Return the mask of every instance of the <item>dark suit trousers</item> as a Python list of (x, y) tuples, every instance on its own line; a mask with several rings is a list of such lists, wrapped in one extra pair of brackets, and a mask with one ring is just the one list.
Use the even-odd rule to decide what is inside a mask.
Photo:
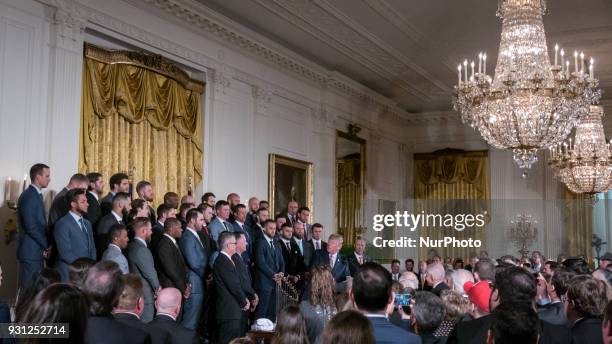
[(241, 323), (242, 323), (241, 319), (230, 319), (226, 320), (219, 320), (219, 337), (218, 344), (225, 344), (229, 343), (232, 339), (237, 338), (243, 336)]
[(266, 318), (275, 323), (276, 317), (276, 288), (268, 291), (261, 291), (258, 293), (260, 301), (255, 310), (255, 320), (262, 318)]
[(44, 267), (44, 260), (20, 260), (19, 280), (19, 288), (23, 291), (32, 284), (40, 272)]

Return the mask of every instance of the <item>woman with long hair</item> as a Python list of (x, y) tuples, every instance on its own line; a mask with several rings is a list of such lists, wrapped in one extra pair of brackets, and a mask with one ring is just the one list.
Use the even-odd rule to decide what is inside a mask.
[(282, 310), (277, 317), (277, 322), (274, 336), (272, 340), (272, 344), (310, 344), (306, 330), (306, 323), (304, 317), (297, 306), (291, 305)]
[(335, 282), (328, 266), (316, 266), (311, 269), (310, 292), (310, 300), (303, 300), (300, 304), (300, 309), (306, 320), (306, 325), (309, 339), (311, 343), (315, 343), (322, 332), (325, 325), (337, 312), (334, 296), (335, 290)]
[(329, 321), (322, 334), (320, 344), (375, 344), (376, 342), (373, 332), (373, 328), (371, 322), (364, 315), (357, 311), (351, 310), (347, 310), (339, 313)]
[(24, 322), (22, 318), (30, 303), (39, 292), (54, 283), (59, 283), (61, 280), (61, 276), (57, 270), (49, 268), (43, 268), (40, 272), (33, 283), (24, 291), (19, 294), (17, 302), (15, 306), (15, 318), (20, 322)]

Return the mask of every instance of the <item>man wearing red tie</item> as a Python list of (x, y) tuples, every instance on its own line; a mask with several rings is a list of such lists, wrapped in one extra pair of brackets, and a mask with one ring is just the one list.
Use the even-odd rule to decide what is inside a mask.
[(349, 265), (350, 274), (354, 277), (358, 270), (360, 266), (367, 262), (371, 261), (370, 257), (366, 256), (365, 253), (366, 243), (364, 237), (358, 236), (355, 242), (354, 253), (349, 256), (347, 260)]
[(286, 220), (286, 224), (287, 223), (291, 224), (292, 227), (297, 220), (297, 216), (298, 204), (295, 200), (291, 201), (287, 204), (287, 215), (285, 216)]

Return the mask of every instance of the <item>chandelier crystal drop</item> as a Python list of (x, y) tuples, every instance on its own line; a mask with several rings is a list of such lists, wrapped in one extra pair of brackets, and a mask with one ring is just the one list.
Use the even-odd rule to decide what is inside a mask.
[(570, 137), (569, 141), (551, 148), (549, 163), (555, 172), (555, 176), (566, 185), (568, 189), (575, 193), (591, 195), (609, 190), (612, 185), (612, 154), (610, 150), (610, 144), (606, 142), (602, 121), (604, 112), (602, 106), (591, 106), (588, 114), (582, 118), (576, 129), (574, 142)]
[(463, 122), (478, 130), (483, 138), (492, 146), (499, 149), (509, 149), (513, 151), (515, 160), (521, 169), (528, 169), (538, 160), (537, 151), (551, 147), (563, 141), (577, 124), (579, 119), (588, 113), (589, 106), (596, 103), (602, 95), (593, 73), (593, 59), (590, 59), (589, 71), (585, 71), (585, 58), (583, 53), (574, 52), (574, 69), (570, 70), (570, 60), (566, 60), (565, 51), (556, 45), (554, 64), (549, 61), (545, 32), (542, 18), (546, 10), (546, 0), (500, 0), (497, 13), (502, 20), (502, 32), (494, 78), (487, 74), (487, 54), (479, 53), (477, 65), (465, 59), (458, 67), (458, 82), (453, 99), (454, 109), (460, 112)]

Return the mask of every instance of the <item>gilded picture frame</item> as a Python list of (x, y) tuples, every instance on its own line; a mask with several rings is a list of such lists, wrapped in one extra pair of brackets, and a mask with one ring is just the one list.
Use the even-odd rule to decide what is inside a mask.
[(296, 200), (299, 206), (306, 206), (310, 208), (311, 218), (313, 217), (313, 163), (283, 156), (276, 154), (269, 154), (269, 186), (268, 199), (270, 208), (270, 219), (276, 215), (286, 211), (287, 203), (291, 200)]

